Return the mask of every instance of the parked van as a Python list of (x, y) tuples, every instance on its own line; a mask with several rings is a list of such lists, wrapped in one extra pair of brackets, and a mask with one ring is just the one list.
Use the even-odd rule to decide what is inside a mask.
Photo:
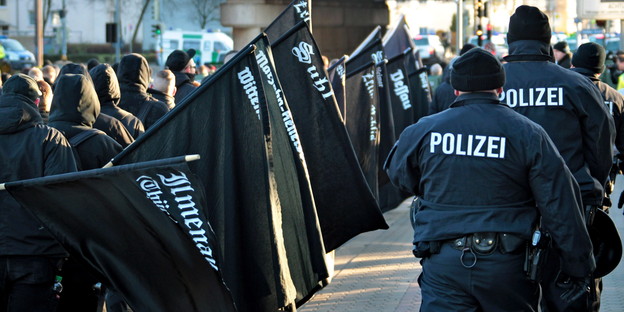
[[(223, 62), (223, 58), (227, 52), (233, 49), (233, 39), (221, 32), (196, 32), (176, 30), (167, 30), (162, 33), (162, 53), (157, 52), (159, 63), (163, 67), (169, 54), (175, 50), (182, 50), (186, 51), (192, 48), (196, 50), (196, 54), (194, 58), (196, 64), (214, 64)], [(156, 50), (159, 51), (161, 47), (157, 46)]]

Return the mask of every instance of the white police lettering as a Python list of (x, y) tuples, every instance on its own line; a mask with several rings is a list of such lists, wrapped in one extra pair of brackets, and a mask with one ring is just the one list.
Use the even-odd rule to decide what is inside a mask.
[(552, 106), (563, 106), (563, 87), (545, 87), (543, 88), (531, 88), (525, 89), (521, 88), (517, 89), (508, 89), (501, 93), (500, 100), (504, 102), (509, 106), (513, 108), (518, 107), (529, 107)]
[(395, 73), (391, 73), (390, 76), (394, 86), (394, 92), (396, 96), (400, 99), (404, 110), (406, 110), (412, 107), (409, 97), (409, 89), (404, 80), (405, 77), (401, 69), (398, 69)]
[(614, 111), (614, 103), (611, 101), (606, 101), (604, 102), (607, 107), (607, 108), (613, 117)]
[[(324, 99), (331, 97), (333, 93), (331, 86), (327, 77), (322, 77), (316, 65), (312, 64), (307, 70), (314, 83), (314, 87), (321, 93)], [(311, 55), (314, 55), (313, 46), (303, 41), (300, 42), (298, 47), (294, 47), (292, 50), (293, 55), (295, 55), (301, 63), (310, 64), (312, 63)]]
[(313, 49), (312, 45), (302, 41), (303, 42), (300, 42), (298, 47), (293, 47), (292, 50), (292, 54), (298, 58), (299, 62), (301, 62), (307, 64), (311, 64), (312, 60), (310, 55), (314, 55)]
[(258, 50), (256, 53), (256, 59), (258, 64), (265, 76), (268, 83), (270, 84), (276, 95), (277, 101), (281, 112), (282, 118), (291, 141), (301, 160), (304, 160), (303, 152), (300, 144), (299, 137), (290, 112), (286, 106), (283, 99), (282, 92), (275, 80), (269, 61), (264, 51)]
[(310, 21), (309, 20), (309, 16), (308, 5), (306, 0), (301, 0), (300, 2), (293, 5), (300, 18), (306, 22)]
[(430, 153), (442, 153), (448, 155), (470, 156), (502, 159), (505, 158), (506, 144), (506, 137), (475, 135), (470, 134), (465, 136), (461, 134), (431, 132), (430, 136)]
[(371, 57), (375, 64), (379, 63), (379, 62), (383, 61), (384, 58), (383, 51), (379, 50), (381, 51), (376, 51), (376, 52), (371, 54)]
[(213, 252), (210, 246), (206, 232), (202, 227), (203, 223), (199, 217), (199, 211), (195, 206), (192, 195), (195, 191), (187, 177), (184, 173), (178, 171), (178, 174), (172, 174), (168, 177), (158, 174), (161, 183), (170, 188), (170, 192), (174, 197), (189, 233), (200, 252), (208, 262), (215, 270), (219, 270), (214, 259)]
[(362, 78), (365, 85), (369, 93), (370, 99), (374, 98), (375, 92), (375, 85), (374, 80), (375, 76), (374, 75), (374, 71), (370, 71), (369, 73), (363, 75)]
[(245, 67), (245, 69), (237, 74), (240, 82), (245, 90), (249, 100), (250, 100), (251, 104), (257, 115), (258, 119), (260, 119), (260, 106), (257, 88), (255, 79), (249, 67)]

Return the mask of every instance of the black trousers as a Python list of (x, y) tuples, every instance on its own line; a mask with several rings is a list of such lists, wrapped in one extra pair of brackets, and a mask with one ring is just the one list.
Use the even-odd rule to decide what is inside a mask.
[(0, 312), (21, 312), (25, 311), (34, 312), (51, 312), (55, 311), (58, 303), (58, 298), (56, 294), (53, 290), (57, 268), (60, 258), (52, 258), (37, 256), (4, 256), (0, 258)]
[(498, 312), (503, 311), (537, 311), (540, 293), (538, 285), (528, 280), (523, 272), (524, 252), (513, 254), (503, 254), (497, 250), (489, 255), (475, 255), (469, 251), (463, 252), (455, 249), (448, 244), (443, 244), (439, 254), (435, 254), (427, 258), (422, 259), (422, 272), (418, 279), (422, 294), (421, 311), (455, 311), (459, 312), (468, 311)]

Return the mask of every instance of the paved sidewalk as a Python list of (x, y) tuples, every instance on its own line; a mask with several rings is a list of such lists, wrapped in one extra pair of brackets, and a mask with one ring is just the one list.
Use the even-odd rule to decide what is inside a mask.
[[(335, 270), (332, 282), (318, 293), (308, 302), (297, 310), (304, 312), (327, 312), (332, 311), (351, 312), (396, 312), (419, 311), (420, 303), (420, 291), (417, 281), (421, 268), (417, 260), (411, 253), (411, 243), (412, 231), (408, 216), (410, 200), (406, 200), (399, 207), (384, 214), (390, 229), (383, 231), (377, 231), (361, 234), (335, 251)], [(616, 270), (602, 280), (604, 284), (601, 312), (624, 312), (624, 265), (620, 265)], [(613, 207), (610, 214), (617, 226), (620, 233), (624, 234), (624, 217), (621, 209)], [(616, 204), (620, 194), (624, 188), (624, 176), (618, 176), (613, 200)]]

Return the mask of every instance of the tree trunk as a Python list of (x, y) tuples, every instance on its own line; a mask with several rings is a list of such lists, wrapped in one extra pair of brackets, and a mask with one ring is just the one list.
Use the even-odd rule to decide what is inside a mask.
[(142, 9), (138, 20), (135, 26), (131, 40), (130, 45), (130, 51), (132, 54), (133, 50), (133, 45), (135, 41), (138, 31), (140, 25), (142, 21), (144, 15), (151, 0), (145, 0), (145, 2)]

